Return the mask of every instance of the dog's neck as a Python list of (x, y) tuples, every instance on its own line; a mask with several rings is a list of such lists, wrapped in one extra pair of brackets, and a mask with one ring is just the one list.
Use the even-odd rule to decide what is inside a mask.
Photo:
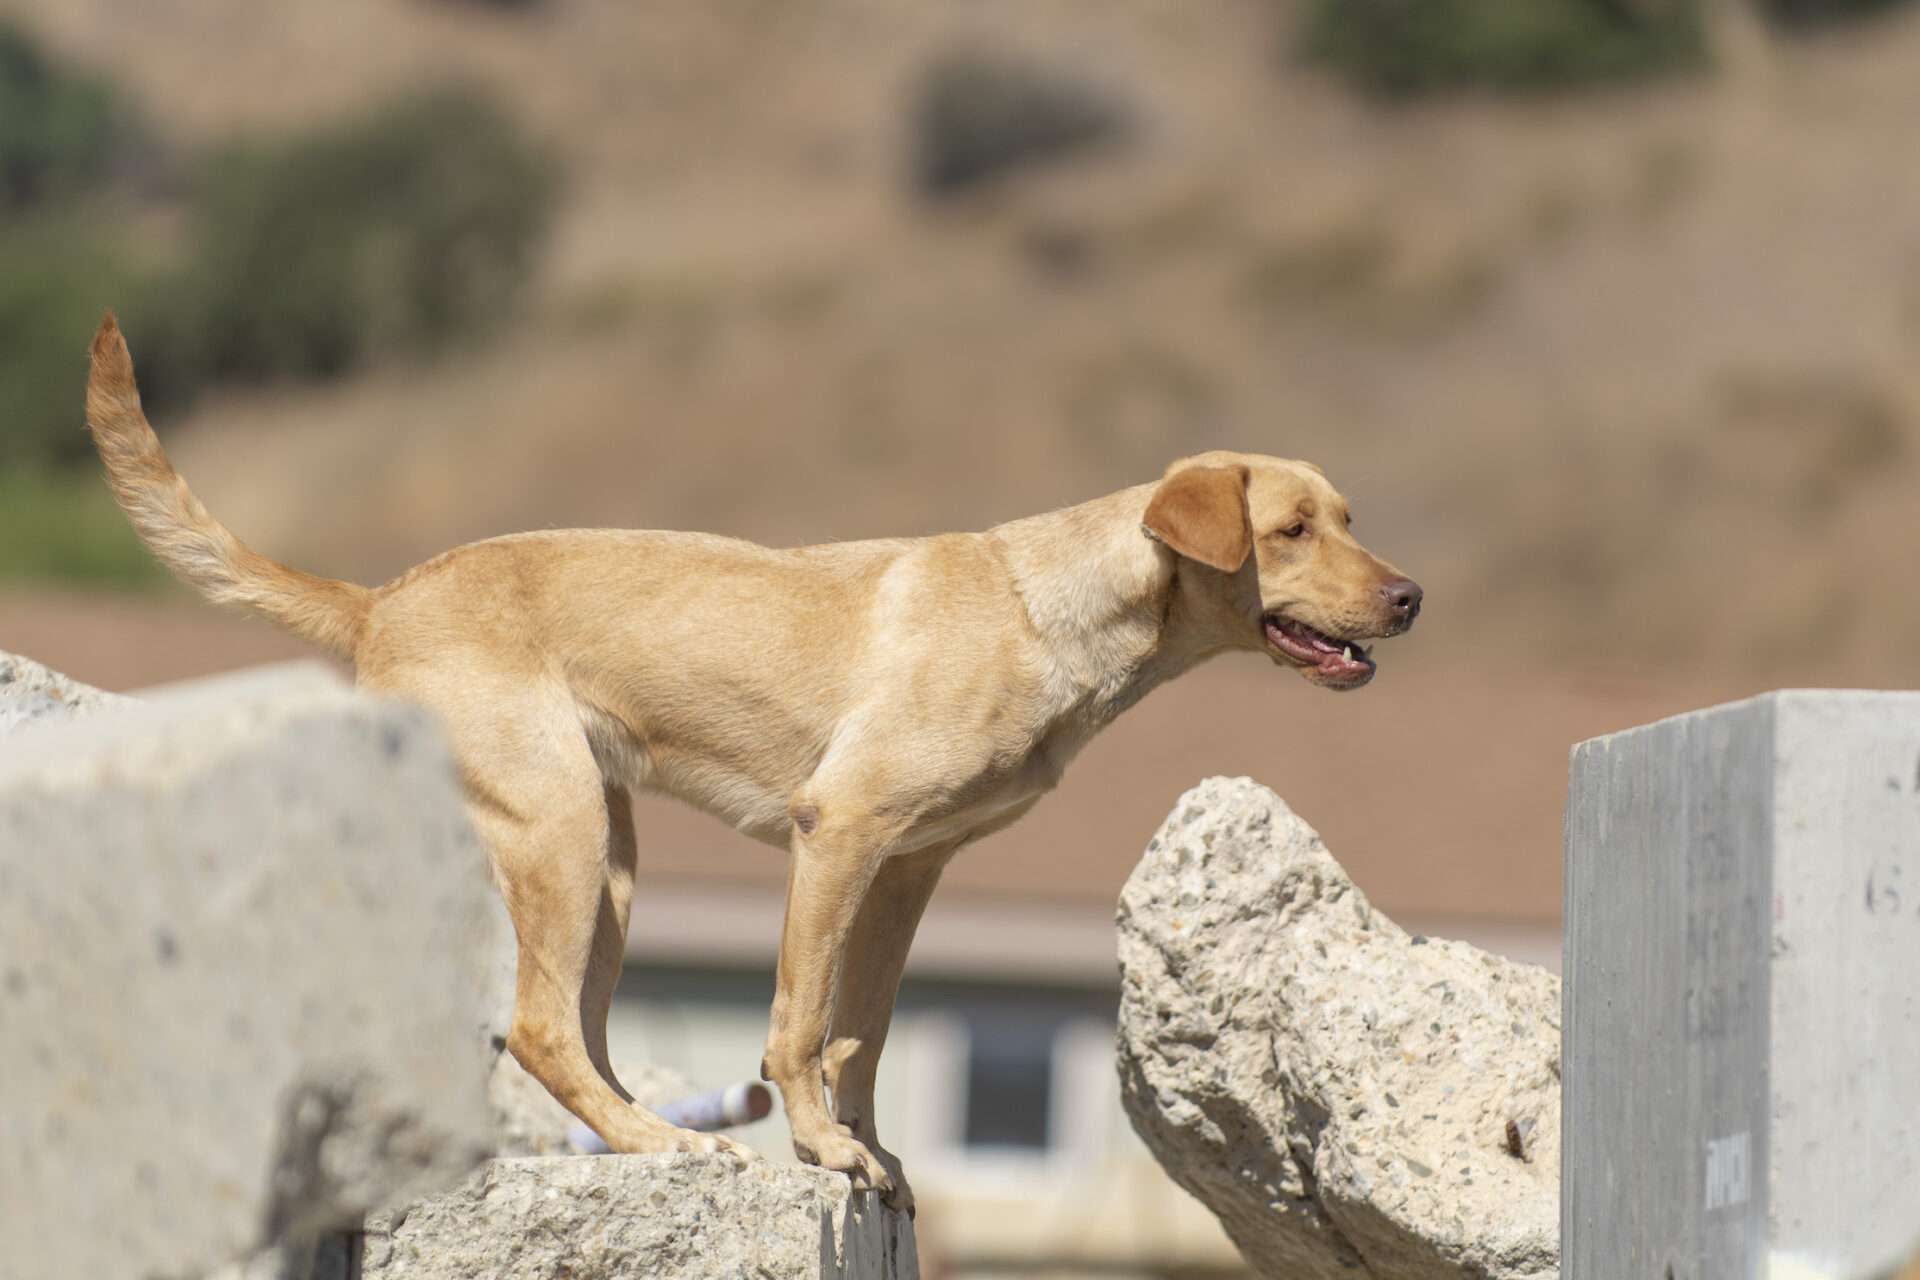
[(1085, 719), (1090, 729), (1101, 726), (1157, 686), (1226, 646), (1199, 633), (1182, 614), (1177, 588), (1178, 556), (1144, 534), (1141, 522), (1155, 486), (1141, 485), (1076, 506), (999, 525), (987, 534), (1000, 544), (1031, 626), (1041, 639), (1050, 664), (1045, 698), (1049, 720)]

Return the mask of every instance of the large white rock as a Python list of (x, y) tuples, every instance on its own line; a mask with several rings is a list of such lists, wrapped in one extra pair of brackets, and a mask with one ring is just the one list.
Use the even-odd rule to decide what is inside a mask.
[(1125, 1104), (1136, 1129), (1171, 1175), (1215, 1212), (1252, 1267), (1275, 1280), (1350, 1280), (1354, 1277), (1537, 1280), (1557, 1276), (1560, 990), (1555, 976), (1457, 943), (1411, 937), (1371, 907), (1306, 824), (1273, 793), (1249, 780), (1213, 778), (1182, 796), (1125, 887), (1119, 911), (1122, 996), (1117, 1050)]
[(129, 699), (86, 685), (22, 656), (0, 650), (0, 736), (28, 725), (48, 720), (88, 715), (131, 705)]
[(263, 670), (182, 687), (113, 713), (44, 722), (0, 738), (0, 1184), (0, 1231), (8, 1280), (195, 1274), (285, 1239), (352, 1224), (365, 1212), (457, 1182), (489, 1149), (483, 981), (503, 920), (440, 733), (424, 712), (354, 694), (318, 665)]
[(756, 1162), (742, 1171), (728, 1157), (699, 1155), (517, 1158), (491, 1161), (459, 1188), (370, 1221), (360, 1248), (357, 1275), (366, 1280), (626, 1280), (630, 1277), (670, 1277), (686, 1280), (918, 1280), (917, 1257), (911, 1219), (883, 1206), (875, 1193), (851, 1191), (846, 1176), (818, 1169)]

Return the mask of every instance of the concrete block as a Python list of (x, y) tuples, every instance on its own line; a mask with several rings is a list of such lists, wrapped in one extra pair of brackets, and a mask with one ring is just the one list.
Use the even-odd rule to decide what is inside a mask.
[(367, 1211), (451, 1184), (471, 1170), (490, 1145), (483, 978), (503, 920), (441, 736), (426, 713), (354, 694), (320, 667), (295, 665), (177, 687), (114, 713), (37, 724), (0, 739), (0, 1203), (8, 1279), (196, 1275), (287, 1240), (353, 1224)]
[(1920, 693), (1786, 690), (1583, 743), (1573, 751), (1566, 835), (1566, 1012), (1563, 1255), (1569, 1280), (1754, 1278), (1800, 1265), (1830, 1276), (1870, 1275), (1902, 1256), (1920, 1222)]
[(132, 705), (129, 699), (88, 686), (20, 655), (0, 651), (0, 737), (20, 728), (49, 720), (89, 715)]
[(1255, 1273), (1278, 1280), (1552, 1280), (1557, 1274), (1560, 985), (1551, 973), (1447, 941), (1412, 937), (1371, 906), (1309, 826), (1270, 791), (1247, 779), (1212, 778), (1182, 796), (1125, 885), (1119, 915), (1122, 985), (1117, 1048), (1123, 1100), (1136, 1131), (1170, 1175), (1217, 1215)]
[(361, 1280), (614, 1280), (656, 1276), (687, 1280), (917, 1280), (919, 1273), (912, 1221), (881, 1204), (875, 1192), (853, 1192), (845, 1176), (814, 1168), (756, 1163), (742, 1171), (727, 1157), (700, 1155), (541, 1157), (492, 1160), (457, 1189), (371, 1220), (356, 1259)]

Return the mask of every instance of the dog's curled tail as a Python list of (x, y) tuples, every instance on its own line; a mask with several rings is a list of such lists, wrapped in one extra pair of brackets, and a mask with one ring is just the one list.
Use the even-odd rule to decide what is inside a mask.
[(171, 465), (141, 407), (131, 358), (114, 316), (109, 311), (93, 339), (86, 403), (87, 422), (118, 502), (149, 549), (169, 569), (216, 603), (238, 606), (266, 616), (292, 632), (342, 657), (351, 657), (364, 628), (373, 596), (369, 588), (295, 571), (248, 548), (208, 512)]

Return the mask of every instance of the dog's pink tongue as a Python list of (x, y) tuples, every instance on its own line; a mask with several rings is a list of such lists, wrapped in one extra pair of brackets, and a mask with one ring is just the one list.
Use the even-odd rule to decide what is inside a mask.
[(1302, 624), (1296, 623), (1281, 623), (1279, 628), (1286, 638), (1298, 645), (1319, 653), (1339, 653), (1342, 647), (1320, 633)]

